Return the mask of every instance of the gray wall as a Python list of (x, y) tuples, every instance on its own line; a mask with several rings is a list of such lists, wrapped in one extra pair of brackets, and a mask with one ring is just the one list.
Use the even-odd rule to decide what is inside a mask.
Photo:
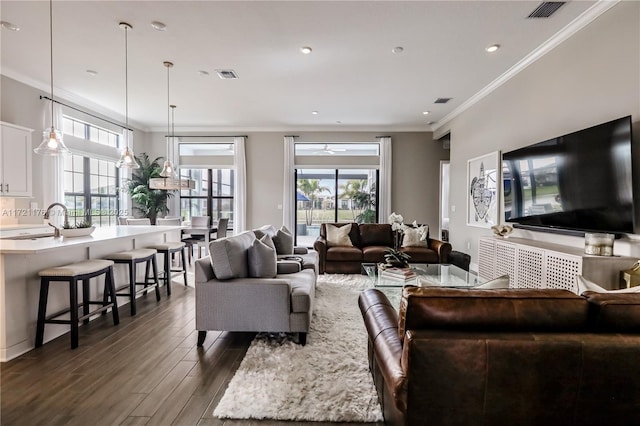
[[(449, 159), (449, 151), (442, 148), (442, 143), (433, 141), (431, 132), (296, 132), (247, 132), (246, 148), (247, 162), (247, 229), (271, 223), (279, 226), (282, 222), (282, 210), (278, 208), (283, 202), (283, 183), (284, 135), (295, 134), (299, 142), (374, 142), (379, 135), (391, 136), (393, 150), (392, 209), (403, 215), (406, 221), (410, 222), (414, 220), (431, 225), (431, 235), (436, 236), (438, 232), (439, 184), (439, 161)], [(153, 133), (149, 141), (143, 148), (151, 157), (164, 156), (166, 148), (163, 133)], [(198, 133), (187, 133), (175, 131), (181, 135), (198, 135)], [(207, 135), (217, 135), (214, 131)]]
[[(0, 79), (0, 121), (6, 122), (33, 129), (32, 138), (32, 145), (35, 149), (42, 141), (42, 133), (44, 129), (50, 127), (51, 123), (45, 117), (50, 108), (50, 102), (38, 98), (42, 95), (50, 97), (50, 94), (2, 75)], [(15, 198), (15, 209), (28, 210), (32, 202), (36, 202), (39, 208), (43, 208), (43, 195), (42, 190), (44, 181), (51, 178), (42, 174), (42, 165), (45, 157), (32, 153), (33, 198)], [(134, 142), (138, 147), (147, 146), (148, 133), (134, 128)], [(78, 105), (56, 96), (55, 99), (95, 115), (116, 122), (120, 121)], [(19, 216), (18, 223), (24, 224), (43, 223), (43, 217), (33, 215), (31, 216)], [(83, 119), (79, 114), (78, 118)]]
[[(449, 151), (442, 149), (442, 144), (433, 141), (431, 132), (373, 132), (261, 132), (249, 133), (246, 143), (247, 165), (247, 227), (251, 228), (270, 223), (278, 225), (282, 224), (282, 211), (277, 207), (282, 204), (284, 143), (282, 138), (289, 133), (297, 134), (301, 142), (334, 142), (375, 141), (378, 135), (388, 135), (392, 137), (393, 155), (393, 185), (392, 209), (404, 215), (408, 222), (415, 220), (431, 225), (431, 235), (437, 235), (438, 224), (439, 162), (449, 157)], [(33, 144), (34, 149), (41, 141), (42, 130), (51, 124), (44, 123), (43, 110), (49, 104), (39, 99), (44, 92), (2, 75), (1, 81), (2, 99), (0, 120), (34, 129)], [(146, 152), (153, 158), (166, 155), (165, 132), (146, 132), (136, 129), (134, 135), (135, 153)], [(33, 154), (33, 198), (15, 198), (15, 208), (28, 209), (31, 201), (42, 207), (42, 181), (48, 177), (42, 175), (41, 166), (43, 157)], [(19, 217), (19, 223), (42, 223), (42, 217)], [(100, 115), (80, 106), (83, 110)], [(59, 99), (76, 107), (64, 99)], [(210, 135), (216, 132), (206, 132)]]
[[(466, 167), (468, 159), (497, 150), (507, 151), (588, 127), (630, 114), (637, 130), (640, 117), (640, 2), (621, 2), (589, 25), (450, 122), (437, 129), (436, 134), (451, 130), (451, 202), (455, 209), (450, 216), (450, 236), (454, 248), (471, 253), (473, 263), (477, 262), (477, 242), (479, 237), (490, 234), (490, 230), (466, 226)], [(516, 231), (517, 236), (555, 242), (579, 247), (584, 245), (583, 238), (560, 236), (537, 232)], [(616, 254), (640, 255), (639, 245), (635, 240), (618, 241), (613, 248)], [(640, 148), (637, 132), (634, 138), (636, 148)]]

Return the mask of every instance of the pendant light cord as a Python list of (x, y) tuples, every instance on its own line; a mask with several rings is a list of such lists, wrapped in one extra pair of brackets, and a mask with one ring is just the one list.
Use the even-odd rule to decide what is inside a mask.
[(171, 67), (167, 64), (167, 103), (168, 107), (167, 112), (167, 133), (166, 156), (167, 156), (166, 160), (170, 162), (170, 156), (169, 158), (170, 150), (169, 145), (171, 141), (170, 133), (170, 113), (171, 109), (170, 98), (170, 80), (169, 76)]
[[(127, 128), (129, 127), (128, 122), (128, 30), (128, 26), (124, 26), (125, 36), (125, 127)], [(129, 147), (129, 139), (128, 130), (124, 130), (127, 132), (126, 138), (127, 150)]]
[[(175, 137), (175, 117), (174, 115), (176, 106), (174, 105), (170, 105), (171, 109), (172, 117), (172, 122), (171, 127), (172, 127), (170, 140), (171, 144), (170, 146), (171, 158), (173, 158), (174, 141)], [(174, 163), (174, 170), (176, 166)]]
[(53, 28), (52, 5), (52, 0), (50, 0), (50, 73), (51, 95), (52, 100), (51, 103), (51, 114), (52, 130), (54, 127), (54, 104), (53, 100), (54, 98), (53, 71)]

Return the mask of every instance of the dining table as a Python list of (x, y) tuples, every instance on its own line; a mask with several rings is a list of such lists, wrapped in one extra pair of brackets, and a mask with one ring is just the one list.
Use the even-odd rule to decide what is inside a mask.
[(183, 224), (181, 228), (182, 234), (184, 238), (185, 235), (196, 236), (205, 236), (203, 241), (205, 249), (205, 255), (209, 254), (208, 253), (208, 249), (211, 238), (211, 233), (217, 233), (217, 222), (208, 227), (192, 227), (191, 224)]

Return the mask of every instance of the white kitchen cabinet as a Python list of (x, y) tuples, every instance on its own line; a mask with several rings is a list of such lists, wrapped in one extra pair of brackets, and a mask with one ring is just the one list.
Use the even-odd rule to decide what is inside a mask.
[(33, 130), (18, 126), (8, 123), (0, 122), (1, 133), (0, 140), (0, 196), (23, 197), (28, 197), (32, 196), (32, 146), (31, 137)]
[(546, 288), (565, 289), (577, 293), (576, 275), (581, 275), (607, 289), (615, 289), (620, 288), (620, 272), (632, 266), (638, 259), (624, 256), (594, 256), (585, 254), (580, 248), (570, 247), (533, 240), (518, 238), (508, 238), (484, 237), (479, 239), (478, 262), (478, 271), (481, 278), (492, 279), (502, 275), (510, 275), (510, 288)]

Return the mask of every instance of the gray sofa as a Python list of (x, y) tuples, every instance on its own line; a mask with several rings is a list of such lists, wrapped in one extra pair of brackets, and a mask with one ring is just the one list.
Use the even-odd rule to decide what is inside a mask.
[[(304, 345), (311, 320), (315, 293), (317, 258), (315, 264), (306, 264), (306, 268), (295, 260), (274, 260), (276, 264), (275, 275), (267, 277), (252, 277), (249, 259), (250, 246), (255, 245), (256, 236), (252, 230), (237, 235), (213, 241), (210, 246), (210, 256), (196, 261), (195, 268), (196, 302), (196, 328), (198, 332), (198, 347), (203, 345), (208, 330), (228, 331), (275, 332), (299, 332), (299, 343)], [(306, 256), (310, 262), (312, 257)]]

